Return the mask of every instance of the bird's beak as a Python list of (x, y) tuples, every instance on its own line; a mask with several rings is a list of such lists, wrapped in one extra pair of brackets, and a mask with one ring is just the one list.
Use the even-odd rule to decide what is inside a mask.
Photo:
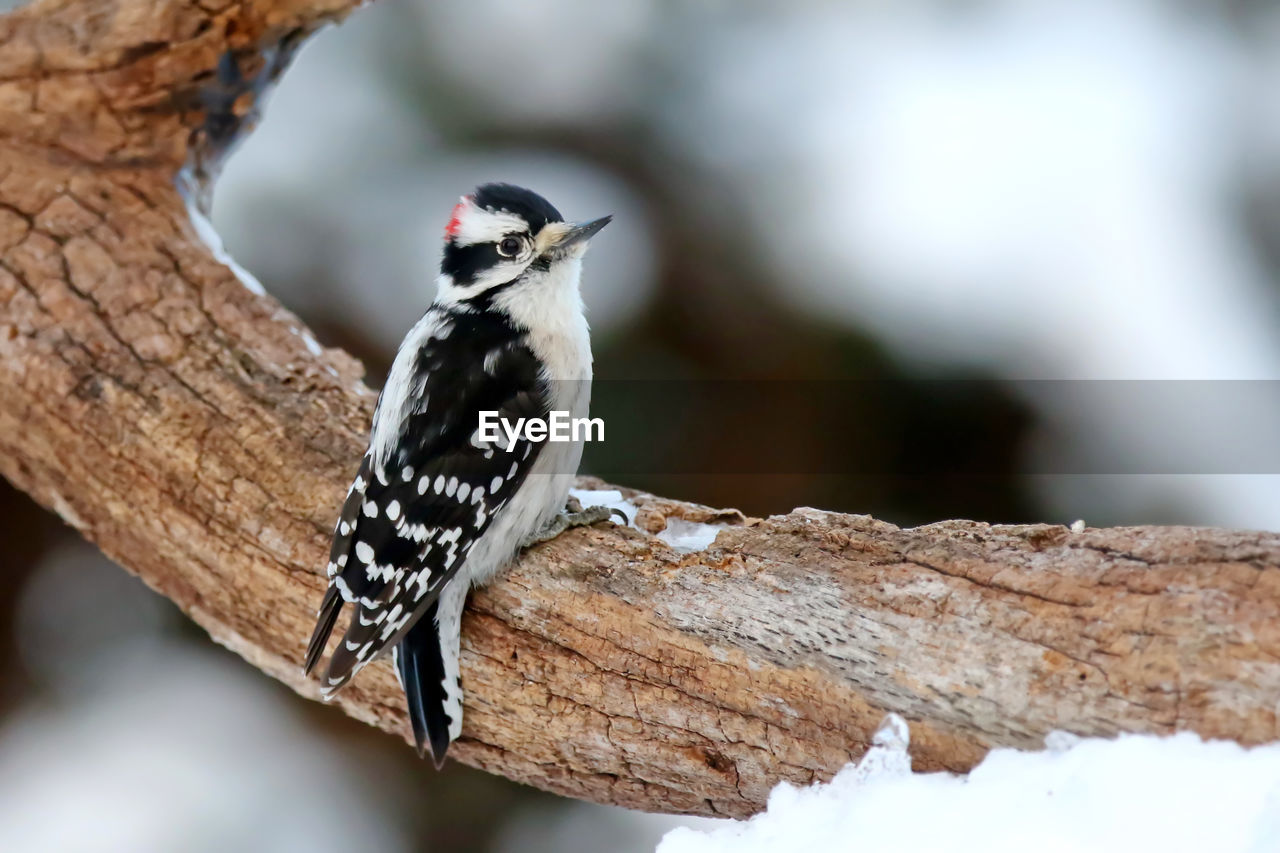
[(560, 252), (566, 252), (576, 247), (581, 246), (612, 221), (612, 216), (605, 216), (589, 222), (571, 225), (559, 235), (551, 247)]

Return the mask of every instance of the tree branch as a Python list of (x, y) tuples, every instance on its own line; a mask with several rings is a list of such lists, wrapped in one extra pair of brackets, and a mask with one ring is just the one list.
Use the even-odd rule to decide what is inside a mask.
[[(1254, 744), (1280, 737), (1280, 536), (1264, 533), (1158, 527), (1072, 532), (1052, 525), (998, 527), (958, 520), (906, 531), (872, 519), (804, 509), (766, 520), (635, 494), (643, 529), (661, 531), (670, 517), (726, 526), (704, 552), (678, 553), (653, 536), (634, 529), (579, 529), (531, 551), (508, 576), (473, 597), (463, 636), (464, 735), (452, 754), (466, 763), (571, 796), (651, 810), (741, 816), (758, 810), (776, 781), (824, 779), (862, 752), (885, 711), (910, 719), (915, 768), (965, 770), (994, 745), (1035, 746), (1055, 727), (1087, 735), (1184, 730)], [(0, 22), (0, 470), (257, 667), (311, 698), (318, 692), (298, 670), (321, 590), (329, 530), (362, 450), (373, 400), (352, 357), (319, 347), (292, 314), (240, 282), (199, 240), (174, 181), (183, 163), (208, 174), (252, 112), (253, 101), (301, 35), (348, 10), (349, 2), (184, 2), (46, 0)], [(407, 731), (400, 692), (388, 665), (376, 664), (337, 701), (347, 713), (404, 737)]]

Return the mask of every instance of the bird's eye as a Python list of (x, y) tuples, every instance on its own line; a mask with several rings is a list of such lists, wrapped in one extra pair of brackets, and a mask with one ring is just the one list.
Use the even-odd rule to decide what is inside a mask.
[(508, 236), (504, 238), (499, 242), (497, 247), (499, 254), (505, 257), (514, 257), (519, 254), (523, 246), (523, 242), (517, 237)]

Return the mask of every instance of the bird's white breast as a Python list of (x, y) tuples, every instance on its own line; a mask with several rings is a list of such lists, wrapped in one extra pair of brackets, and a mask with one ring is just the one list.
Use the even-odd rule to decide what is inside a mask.
[[(567, 259), (555, 264), (543, 279), (501, 294), (495, 302), (526, 330), (530, 349), (543, 365), (544, 376), (550, 384), (550, 409), (569, 412), (571, 417), (586, 417), (589, 411), (592, 362), (588, 327), (579, 290), (581, 259)], [(582, 441), (546, 442), (523, 486), (495, 520), (493, 526), (469, 557), (466, 570), (474, 584), (484, 583), (509, 562), (520, 545), (562, 510), (577, 472), (583, 449)]]

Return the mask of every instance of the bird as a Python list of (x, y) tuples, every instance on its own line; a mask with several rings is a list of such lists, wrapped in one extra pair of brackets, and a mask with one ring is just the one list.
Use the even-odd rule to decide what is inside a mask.
[(591, 238), (611, 221), (611, 216), (573, 224), (538, 193), (503, 182), (480, 185), (456, 204), (446, 226), (435, 300), (402, 340), (376, 405), (367, 449), (344, 502), (334, 531), (327, 570), (328, 582), (304, 660), (304, 675), (313, 673), (345, 604), (354, 610), (321, 678), (321, 694), (329, 700), (368, 663), (390, 652), (406, 698), (410, 723), (420, 757), (429, 750), (438, 769), (462, 727), (459, 651), (461, 619), (468, 590), (493, 578), (527, 545), (553, 537), (569, 527), (604, 522), (612, 513), (605, 507), (582, 508), (568, 494), (583, 452), (583, 441), (532, 440), (528, 431), (495, 435), (478, 428), (482, 413), (495, 413), (510, 424), (563, 411), (573, 418), (586, 417), (591, 394), (592, 354), (580, 287), (582, 259)]

